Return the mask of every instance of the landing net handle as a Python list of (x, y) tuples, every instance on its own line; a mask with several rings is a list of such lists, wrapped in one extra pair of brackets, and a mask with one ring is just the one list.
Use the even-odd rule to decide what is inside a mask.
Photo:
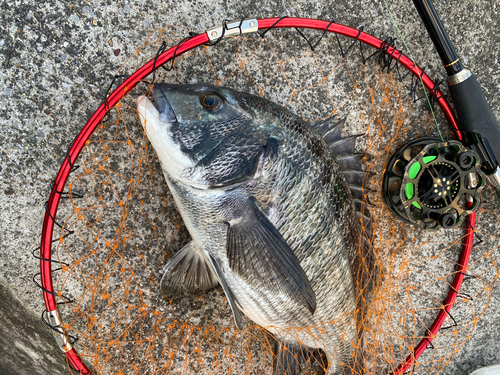
[[(191, 37), (170, 48), (140, 68), (115, 89), (101, 105), (87, 122), (70, 147), (54, 182), (47, 206), (42, 229), (40, 257), (41, 279), (43, 293), (46, 309), (48, 313), (57, 311), (56, 293), (53, 288), (51, 262), (51, 250), (53, 238), (53, 230), (62, 193), (68, 178), (86, 142), (107, 113), (140, 82), (155, 70), (176, 57), (197, 47), (207, 44), (210, 40), (209, 36), (206, 32)], [(416, 77), (420, 79), (428, 91), (436, 97), (436, 101), (446, 118), (453, 128), (456, 138), (461, 141), (462, 137), (458, 129), (456, 120), (450, 106), (429, 76), (422, 71), (411, 59), (395, 48), (386, 44), (381, 40), (360, 30), (328, 21), (303, 18), (290, 18), (272, 18), (256, 20), (258, 30), (264, 30), (272, 28), (302, 28), (324, 30), (351, 38), (380, 50), (384, 47), (383, 51), (394, 60), (406, 68)], [(455, 300), (462, 283), (470, 255), (474, 236), (473, 226), (475, 222), (475, 213), (468, 216), (464, 243), (457, 274), (454, 279), (453, 284), (441, 310), (430, 329), (427, 336), (415, 347), (404, 363), (399, 366), (392, 374), (397, 375), (405, 373), (428, 346), (444, 322)], [(91, 373), (74, 348), (64, 347), (67, 360), (73, 368), (83, 374)]]

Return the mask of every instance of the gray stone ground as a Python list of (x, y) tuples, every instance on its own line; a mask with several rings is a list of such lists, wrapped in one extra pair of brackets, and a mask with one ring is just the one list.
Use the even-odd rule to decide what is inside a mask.
[(59, 349), (56, 344), (52, 334), (45, 325), (40, 324), (40, 317), (26, 309), (26, 301), (18, 297), (6, 285), (5, 280), (0, 280), (0, 295), (2, 303), (0, 307), (0, 323), (3, 328), (0, 338), (0, 369), (3, 375), (18, 375), (44, 373), (48, 373), (60, 375), (67, 373), (67, 367)]
[[(37, 271), (38, 263), (31, 257), (31, 250), (38, 246), (44, 211), (44, 203), (49, 193), (48, 183), (54, 178), (68, 145), (100, 102), (110, 78), (127, 57), (141, 44), (150, 32), (167, 24), (176, 24), (200, 32), (227, 19), (239, 19), (245, 15), (259, 18), (284, 15), (331, 19), (356, 27), (363, 25), (376, 36), (397, 35), (382, 1), (288, 1), (265, 0), (255, 3), (217, 0), (163, 1), (65, 1), (5, 0), (0, 3), (0, 208), (1, 228), (0, 277), (12, 292), (24, 302), (27, 319), (43, 310), (43, 295), (32, 285), (31, 276)], [(459, 54), (476, 74), (496, 115), (500, 119), (500, 0), (470, 0), (459, 2), (437, 0), (435, 5), (453, 40)], [(480, 322), (474, 336), (444, 373), (465, 374), (482, 366), (500, 363), (500, 338), (498, 322), (500, 318), (500, 287), (495, 287), (489, 309)], [(389, 5), (417, 61), (424, 65), (435, 79), (445, 78), (437, 56), (409, 1), (390, 0)], [(22, 373), (20, 360), (19, 369), (7, 373)], [(29, 358), (19, 350), (19, 358)], [(0, 300), (3, 306), (10, 301)]]

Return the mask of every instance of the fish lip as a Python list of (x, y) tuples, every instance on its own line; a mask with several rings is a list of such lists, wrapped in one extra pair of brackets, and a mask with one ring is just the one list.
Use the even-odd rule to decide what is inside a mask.
[(159, 117), (161, 121), (170, 122), (168, 123), (173, 123), (178, 121), (172, 107), (167, 98), (166, 90), (165, 89), (165, 85), (155, 83), (152, 89), (152, 93), (158, 110), (160, 115)]

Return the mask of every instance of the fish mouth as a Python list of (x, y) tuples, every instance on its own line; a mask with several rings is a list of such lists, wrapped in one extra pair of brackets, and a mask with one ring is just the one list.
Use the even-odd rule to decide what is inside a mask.
[(153, 96), (159, 113), (159, 119), (164, 122), (172, 123), (177, 122), (177, 118), (169, 101), (166, 94), (166, 88), (164, 84), (162, 85), (158, 84), (154, 84), (152, 91)]

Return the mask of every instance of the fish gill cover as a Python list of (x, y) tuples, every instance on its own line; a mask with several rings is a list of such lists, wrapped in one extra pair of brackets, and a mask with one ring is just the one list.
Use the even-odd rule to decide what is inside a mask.
[[(348, 311), (337, 320), (321, 322), (320, 327), (291, 327), (280, 331), (281, 337), (304, 337), (304, 331), (315, 341), (314, 331), (332, 328), (352, 353), (351, 373), (386, 374), (396, 370), (426, 337), (450, 290), (454, 276), (459, 272), (458, 263), (465, 233), (464, 228), (427, 232), (395, 219), (386, 206), (381, 190), (384, 168), (392, 154), (407, 142), (418, 137), (438, 134), (421, 86), (406, 70), (393, 64), (389, 70), (374, 48), (359, 45), (346, 37), (311, 30), (275, 29), (263, 35), (232, 36), (213, 46), (204, 45), (177, 57), (118, 102), (87, 141), (68, 182), (68, 199), (62, 201), (57, 213), (58, 226), (54, 231), (53, 257), (62, 267), (52, 275), (66, 334), (78, 338), (74, 345), (86, 364), (100, 374), (271, 374), (276, 358), (288, 358), (277, 353), (275, 338), (263, 328), (244, 317), (243, 330), (235, 326), (230, 307), (220, 286), (205, 292), (177, 294), (167, 300), (161, 294), (160, 285), (164, 265), (191, 240), (166, 185), (158, 158), (138, 120), (135, 97), (144, 95), (152, 99), (152, 81), (182, 84), (207, 83), (259, 95), (284, 107), (311, 124), (332, 116), (341, 123), (343, 136), (363, 134), (357, 141), (357, 152), (367, 152), (362, 161), (365, 169), (374, 173), (365, 178), (364, 210), (370, 210), (373, 260), (363, 258), (356, 283), (362, 288), (373, 275), (366, 275), (371, 260), (381, 272), (372, 279), (374, 290), (363, 303), (363, 313)], [(483, 227), (481, 217), (498, 217), (490, 206), (494, 200), (493, 190), (486, 188), (482, 192), (483, 204), (477, 215), (476, 238), (462, 289), (442, 328), (433, 337), (428, 349), (411, 366), (409, 373), (438, 374), (451, 361), (472, 334), (488, 304), (491, 289), (498, 276), (497, 264), (499, 227)], [(185, 29), (171, 25), (151, 35), (116, 74), (129, 74), (158, 55), (158, 51), (178, 43), (185, 37)], [(298, 363), (302, 374), (319, 374), (329, 367), (323, 352), (318, 352), (308, 361)], [(343, 334), (354, 313), (361, 335), (353, 339)], [(453, 133), (436, 105), (435, 112), (445, 138), (451, 139)], [(287, 363), (277, 363), (277, 374), (283, 373)], [(303, 36), (318, 43), (312, 47)], [(363, 231), (367, 224), (360, 218)]]

